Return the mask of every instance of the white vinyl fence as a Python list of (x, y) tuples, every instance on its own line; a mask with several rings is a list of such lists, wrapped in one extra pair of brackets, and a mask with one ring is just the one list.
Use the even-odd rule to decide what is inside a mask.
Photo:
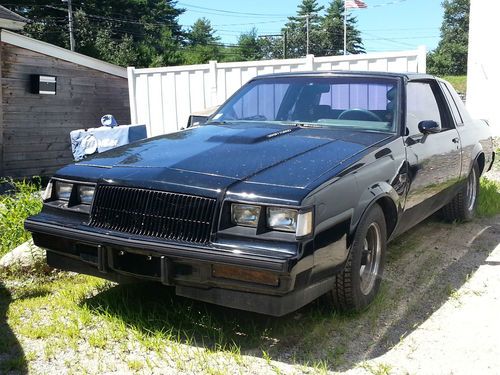
[(147, 124), (149, 137), (176, 131), (185, 126), (191, 113), (222, 104), (230, 96), (246, 82), (258, 75), (285, 72), (345, 70), (395, 72), (415, 72), (426, 73), (426, 50), (424, 46), (416, 50), (406, 51), (330, 57), (316, 57), (309, 55), (304, 58), (294, 59), (244, 62), (219, 63), (211, 60), (209, 64), (171, 67), (136, 69), (132, 67), (128, 68), (129, 93), (132, 124)]

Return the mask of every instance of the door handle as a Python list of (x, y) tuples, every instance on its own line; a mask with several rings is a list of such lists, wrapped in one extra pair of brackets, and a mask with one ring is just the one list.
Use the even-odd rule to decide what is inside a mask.
[(459, 143), (459, 138), (457, 137), (455, 138), (453, 138), (452, 141), (454, 143)]

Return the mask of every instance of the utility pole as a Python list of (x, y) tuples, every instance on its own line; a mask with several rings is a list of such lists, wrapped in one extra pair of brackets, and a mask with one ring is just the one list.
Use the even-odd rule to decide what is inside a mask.
[(343, 54), (346, 55), (347, 53), (347, 20), (346, 18), (347, 14), (347, 10), (345, 4), (345, 0), (344, 1), (344, 24), (343, 22), (344, 30), (344, 41), (343, 39), (344, 46), (343, 44), (344, 49)]
[(287, 57), (287, 31), (285, 28), (283, 35), (282, 34), (283, 42), (283, 59), (286, 59)]
[(309, 21), (310, 15), (309, 13), (305, 15), (306, 19), (306, 55), (310, 54), (309, 53), (309, 45), (310, 41), (309, 36)]
[(73, 26), (73, 18), (72, 5), (71, 0), (62, 0), (62, 2), (67, 2), (68, 6), (68, 17), (69, 27), (70, 47), (71, 51), (74, 51), (75, 49), (74, 31)]

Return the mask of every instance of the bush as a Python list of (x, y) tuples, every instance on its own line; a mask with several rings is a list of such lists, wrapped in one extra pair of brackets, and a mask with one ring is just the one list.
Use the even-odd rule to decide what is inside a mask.
[(36, 178), (29, 182), (25, 180), (21, 181), (2, 181), (12, 186), (12, 190), (7, 194), (0, 197), (0, 257), (24, 242), (31, 238), (30, 233), (24, 230), (24, 221), (28, 216), (36, 214), (42, 209), (42, 201), (40, 193), (41, 185), (40, 178)]

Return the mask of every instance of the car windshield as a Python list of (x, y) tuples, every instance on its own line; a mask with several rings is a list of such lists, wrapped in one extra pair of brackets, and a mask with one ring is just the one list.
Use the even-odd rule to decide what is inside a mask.
[(289, 123), (314, 126), (355, 128), (392, 133), (396, 132), (396, 122), (398, 91), (397, 79), (387, 78), (330, 76), (332, 77), (283, 77), (261, 78), (255, 80), (244, 86), (210, 118), (209, 123), (228, 123), (247, 122), (251, 121)]

